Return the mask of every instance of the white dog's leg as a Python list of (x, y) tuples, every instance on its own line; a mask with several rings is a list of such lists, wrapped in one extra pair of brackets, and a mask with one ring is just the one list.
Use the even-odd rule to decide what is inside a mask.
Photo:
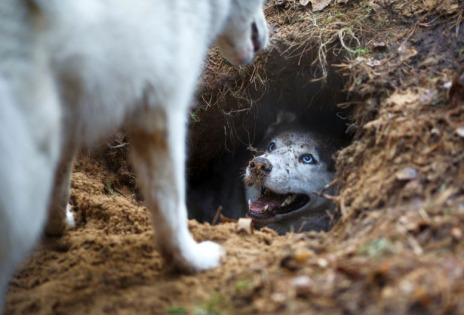
[[(3, 301), (7, 286), (11, 276), (24, 257), (33, 247), (40, 237), (47, 214), (47, 208), (53, 179), (54, 167), (56, 162), (58, 142), (54, 135), (59, 133), (58, 120), (55, 116), (58, 110), (53, 103), (53, 95), (47, 99), (45, 86), (26, 86), (23, 93), (29, 93), (37, 99), (38, 103), (22, 107), (18, 101), (20, 97), (16, 97), (10, 92), (14, 90), (2, 77), (0, 72), (0, 124), (2, 131), (0, 135), (0, 277), (0, 313), (3, 306)], [(32, 126), (39, 120), (46, 126), (39, 130), (45, 132), (39, 137), (40, 132)]]
[(66, 141), (56, 173), (54, 187), (49, 207), (49, 217), (45, 229), (45, 233), (50, 236), (60, 236), (67, 230), (75, 227), (74, 215), (71, 211), (71, 207), (69, 203), (70, 191), (70, 183), (71, 179), (73, 162), (76, 149), (75, 148), (74, 141)]
[(219, 265), (223, 251), (219, 245), (209, 241), (198, 243), (193, 239), (189, 232), (187, 222), (187, 214), (185, 202), (185, 158), (186, 124), (185, 120), (186, 112), (159, 107), (150, 121), (150, 131), (145, 128), (134, 128), (130, 130), (132, 151), (132, 161), (144, 194), (146, 204), (151, 212), (155, 229), (157, 242), (166, 260), (186, 271), (210, 269)]

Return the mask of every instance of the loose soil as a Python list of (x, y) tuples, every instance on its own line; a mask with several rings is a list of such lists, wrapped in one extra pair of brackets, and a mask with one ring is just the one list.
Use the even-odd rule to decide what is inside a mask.
[[(338, 195), (333, 196), (340, 219), (329, 233), (303, 233), (280, 236), (266, 228), (251, 234), (238, 230), (235, 221), (213, 225), (189, 221), (189, 227), (196, 240), (214, 240), (223, 246), (227, 254), (220, 268), (193, 275), (182, 275), (171, 269), (170, 262), (161, 258), (153, 242), (154, 233), (148, 213), (138, 195), (133, 174), (126, 161), (127, 144), (123, 134), (117, 133), (102, 158), (83, 153), (77, 160), (73, 174), (71, 202), (78, 226), (61, 238), (45, 238), (11, 279), (4, 314), (396, 314), (464, 314), (464, 69), (460, 68), (464, 60), (464, 7), (460, 1), (414, 0), (336, 1), (316, 12), (325, 1), (270, 1), (266, 11), (271, 27), (272, 47), (247, 68), (234, 69), (212, 49), (198, 95), (198, 105), (192, 113), (190, 174), (198, 175), (225, 152), (252, 144), (274, 115), (266, 116), (262, 99), (281, 85), (282, 95), (288, 93), (289, 107), (307, 112), (310, 102), (301, 90), (322, 91), (328, 86), (342, 86), (332, 100), (351, 114), (348, 128), (353, 141), (336, 155)], [(309, 76), (313, 79), (302, 88), (301, 82)], [(243, 142), (255, 128), (254, 136)]]

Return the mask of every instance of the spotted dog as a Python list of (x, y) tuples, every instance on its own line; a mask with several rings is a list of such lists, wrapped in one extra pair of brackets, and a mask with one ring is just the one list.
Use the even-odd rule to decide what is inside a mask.
[[(332, 202), (318, 194), (327, 185), (334, 179), (334, 164), (332, 156), (336, 148), (325, 136), (295, 123), (295, 115), (287, 112), (280, 112), (277, 121), (269, 127), (259, 149), (262, 154), (253, 158), (249, 163), (245, 173), (246, 195), (248, 202), (248, 216), (259, 226), (267, 226), (282, 234), (291, 231), (327, 230), (330, 226), (330, 216), (328, 215), (333, 207)], [(329, 188), (326, 193), (332, 193), (334, 188)]]

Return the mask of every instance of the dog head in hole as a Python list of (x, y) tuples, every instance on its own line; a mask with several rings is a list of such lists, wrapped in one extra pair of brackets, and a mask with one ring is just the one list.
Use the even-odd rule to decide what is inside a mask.
[[(247, 214), (257, 226), (267, 226), (282, 234), (291, 231), (313, 231), (329, 230), (331, 222), (329, 213), (333, 210), (333, 202), (321, 196), (320, 192), (334, 179), (334, 163), (332, 156), (336, 150), (329, 137), (316, 131), (312, 131), (306, 126), (296, 122), (296, 114), (282, 111), (277, 114), (277, 120), (269, 126), (258, 148), (260, 155), (253, 158), (249, 163), (245, 173), (246, 195), (248, 202), (248, 210)], [(325, 193), (333, 193), (334, 187), (325, 189)]]

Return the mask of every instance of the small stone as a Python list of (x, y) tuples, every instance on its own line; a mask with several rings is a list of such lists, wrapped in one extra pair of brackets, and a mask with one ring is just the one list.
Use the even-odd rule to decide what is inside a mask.
[(305, 296), (312, 292), (313, 281), (306, 275), (296, 276), (292, 281), (292, 285), (294, 288), (297, 295), (298, 296)]
[(328, 265), (329, 264), (327, 260), (323, 258), (319, 258), (317, 261), (317, 265), (318, 263), (319, 267), (324, 268), (326, 268)]
[(287, 301), (287, 297), (282, 293), (276, 292), (271, 294), (271, 298), (274, 302), (279, 303), (283, 303)]
[(248, 218), (240, 218), (237, 223), (237, 233), (244, 232), (249, 235), (253, 234), (253, 232), (254, 232), (252, 219)]
[(454, 239), (459, 240), (462, 238), (462, 233), (461, 229), (457, 228), (454, 228), (451, 230), (451, 234)]
[(440, 135), (440, 130), (437, 128), (435, 127), (431, 129), (431, 134), (434, 135)]
[(458, 127), (456, 130), (457, 135), (460, 137), (464, 138), (464, 127)]
[(401, 170), (396, 173), (396, 179), (404, 181), (416, 179), (418, 177), (418, 173), (417, 170), (411, 167), (408, 167)]
[(303, 263), (311, 256), (313, 252), (312, 252), (308, 250), (299, 250), (295, 252), (295, 260), (299, 263)]
[(382, 49), (386, 49), (387, 47), (386, 43), (383, 41), (379, 42), (374, 42), (373, 44), (373, 48), (376, 49), (380, 50)]

